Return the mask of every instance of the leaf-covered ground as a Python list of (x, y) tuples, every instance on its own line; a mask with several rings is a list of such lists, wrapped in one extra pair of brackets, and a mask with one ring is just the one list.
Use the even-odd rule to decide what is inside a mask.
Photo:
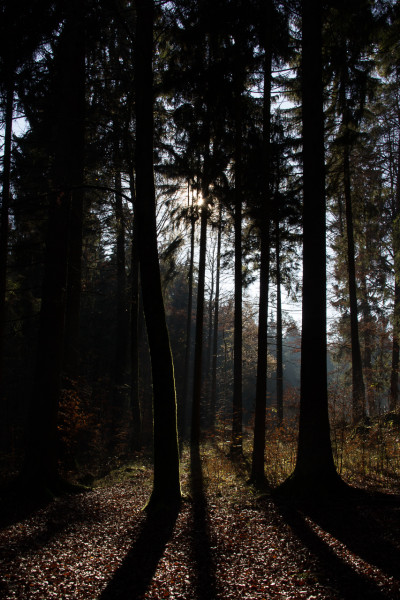
[(276, 504), (268, 494), (260, 497), (244, 483), (245, 472), (233, 466), (223, 453), (209, 449), (202, 453), (201, 465), (186, 458), (183, 465), (183, 490), (187, 497), (179, 513), (168, 520), (148, 517), (142, 510), (151, 489), (151, 471), (147, 465), (137, 464), (119, 470), (91, 491), (58, 499), (22, 519), (7, 514), (8, 524), (0, 531), (0, 599), (55, 599), (59, 600), (170, 599), (181, 600), (254, 599), (345, 599), (400, 598), (400, 504), (396, 499), (354, 502), (350, 505), (337, 504), (311, 514)]

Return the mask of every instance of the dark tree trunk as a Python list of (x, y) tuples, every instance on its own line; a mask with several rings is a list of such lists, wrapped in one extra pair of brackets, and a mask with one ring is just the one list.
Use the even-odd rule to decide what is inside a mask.
[[(369, 303), (367, 277), (365, 266), (363, 267), (360, 278), (360, 285), (362, 296), (361, 309), (363, 320), (363, 370), (365, 378), (366, 388), (366, 405), (370, 417), (374, 417), (376, 413), (375, 396), (374, 392), (372, 366), (372, 332), (373, 320)], [(366, 249), (368, 255), (369, 241), (368, 230), (367, 228), (366, 237)]]
[[(187, 418), (189, 399), (190, 367), (191, 361), (192, 329), (193, 288), (194, 249), (195, 235), (195, 227), (196, 219), (194, 214), (193, 199), (190, 209), (190, 222), (191, 226), (190, 233), (190, 253), (189, 260), (188, 283), (188, 298), (186, 324), (185, 360), (184, 367), (184, 385), (179, 424), (181, 439), (186, 438), (187, 432)], [(189, 206), (189, 183), (188, 181), (188, 208)]]
[(275, 226), (276, 236), (276, 273), (277, 295), (277, 320), (276, 343), (276, 359), (277, 363), (276, 374), (276, 395), (277, 423), (278, 427), (282, 426), (283, 418), (283, 359), (282, 336), (282, 313), (281, 290), (281, 276), (280, 253), (280, 232), (279, 213), (277, 207), (276, 228)]
[(203, 376), (205, 384), (205, 415), (204, 423), (206, 428), (209, 428), (211, 420), (211, 376), (212, 356), (213, 334), (214, 293), (215, 277), (215, 271), (214, 260), (211, 260), (211, 278), (209, 294), (208, 309), (207, 340), (206, 348), (205, 369)]
[[(263, 187), (260, 226), (260, 238), (261, 246), (260, 269), (259, 314), (256, 384), (255, 415), (251, 478), (254, 483), (261, 486), (265, 481), (264, 467), (265, 439), (266, 400), (267, 394), (267, 364), (268, 342), (267, 336), (269, 280), (270, 262), (270, 139), (272, 60), (269, 35), (267, 35), (265, 46), (264, 73), (263, 118)], [(269, 2), (268, 7), (268, 31), (270, 31), (271, 7)]]
[[(81, 183), (71, 193), (71, 204), (69, 222), (69, 236), (67, 286), (65, 327), (64, 362), (65, 373), (71, 378), (76, 378), (79, 374), (79, 364), (80, 354), (79, 350), (80, 326), (81, 290), (82, 274), (83, 223), (84, 188), (83, 184), (84, 178), (84, 130), (82, 125), (82, 133), (80, 144), (76, 146), (75, 151), (79, 156), (77, 162), (76, 181)], [(85, 114), (84, 91), (81, 95), (81, 115)], [(84, 80), (81, 85), (84, 90)], [(83, 71), (80, 76), (85, 76)]]
[(26, 453), (22, 477), (39, 486), (54, 487), (58, 480), (58, 450), (57, 423), (63, 358), (68, 264), (70, 212), (74, 190), (82, 185), (82, 154), (84, 123), (83, 113), (85, 70), (85, 48), (84, 44), (83, 11), (81, 2), (71, 2), (56, 54), (58, 85), (54, 100), (57, 113), (55, 122), (56, 132), (56, 148), (51, 182), (50, 205), (45, 254), (45, 268), (40, 316), (39, 335), (35, 379), (28, 420)]
[[(232, 440), (231, 451), (232, 455), (240, 455), (242, 451), (243, 434), (242, 427), (242, 382), (243, 376), (242, 372), (243, 346), (242, 288), (243, 284), (242, 277), (242, 118), (241, 114), (242, 108), (242, 90), (239, 74), (235, 83), (235, 132), (234, 173), (235, 181), (234, 230), (234, 350), (233, 373), (233, 401), (232, 424)], [(235, 45), (239, 45), (238, 40)]]
[(136, 202), (135, 185), (133, 169), (130, 170), (130, 189), (133, 213), (133, 230), (131, 248), (131, 315), (130, 338), (131, 354), (130, 358), (131, 368), (131, 395), (130, 399), (133, 423), (133, 439), (132, 446), (134, 450), (140, 449), (142, 444), (142, 418), (139, 394), (139, 288), (138, 224), (136, 210)]
[[(400, 209), (400, 137), (399, 135), (397, 154), (397, 177), (395, 195), (395, 204), (393, 214), (393, 225), (392, 232), (394, 259), (394, 274), (395, 278), (394, 297), (393, 322), (392, 360), (391, 369), (390, 396), (389, 401), (389, 410), (394, 412), (398, 407), (398, 402), (400, 347), (399, 340), (400, 318), (400, 225), (399, 221)], [(398, 114), (398, 122), (400, 122), (400, 114)]]
[(353, 424), (361, 421), (365, 416), (365, 389), (363, 377), (358, 321), (357, 288), (355, 266), (355, 251), (352, 208), (351, 181), (350, 176), (350, 151), (349, 144), (346, 143), (344, 149), (344, 184), (347, 238), (348, 287), (349, 291), (350, 315), (352, 366), (352, 416)]
[(0, 401), (1, 405), (0, 414), (4, 414), (5, 410), (3, 403), (5, 402), (4, 393), (4, 359), (5, 337), (6, 307), (7, 274), (8, 254), (9, 219), (10, 199), (10, 182), (11, 160), (12, 129), (13, 119), (14, 97), (14, 73), (10, 73), (6, 82), (5, 130), (3, 157), (2, 198), (0, 233)]
[(326, 231), (324, 133), (321, 33), (322, 26), (321, 3), (317, 0), (302, 0), (302, 81), (303, 167), (303, 288), (300, 407), (298, 451), (295, 472), (283, 485), (281, 489), (297, 495), (312, 495), (318, 492), (329, 493), (340, 481), (335, 469), (331, 447), (328, 411), (326, 330)]
[(136, 4), (137, 12), (135, 81), (136, 85), (136, 172), (137, 211), (139, 239), (139, 258), (144, 311), (152, 364), (154, 436), (154, 477), (152, 494), (148, 506), (151, 510), (162, 507), (174, 507), (181, 499), (177, 429), (176, 397), (174, 371), (164, 308), (157, 243), (156, 210), (153, 165), (153, 134), (154, 128), (153, 105), (153, 74), (152, 70), (154, 5), (152, 0), (138, 0)]
[(116, 307), (117, 311), (116, 318), (116, 337), (115, 360), (115, 382), (117, 386), (123, 385), (125, 381), (127, 362), (128, 336), (127, 338), (128, 326), (126, 296), (126, 284), (127, 282), (125, 264), (125, 220), (123, 208), (122, 189), (121, 174), (119, 170), (119, 148), (116, 149), (116, 165), (117, 171), (115, 175), (115, 209), (116, 231), (116, 255), (117, 277)]
[(218, 234), (217, 243), (216, 285), (214, 304), (213, 342), (212, 356), (211, 375), (210, 415), (210, 426), (213, 431), (215, 426), (217, 387), (217, 369), (218, 347), (219, 314), (220, 281), (221, 261), (222, 226), (222, 201), (219, 208)]
[(202, 188), (203, 199), (203, 203), (201, 207), (200, 228), (200, 242), (198, 276), (197, 299), (195, 341), (194, 364), (193, 389), (192, 417), (191, 422), (191, 444), (197, 446), (200, 441), (200, 406), (202, 382), (202, 365), (203, 343), (204, 315), (205, 268), (206, 264), (207, 236), (208, 204), (208, 184), (207, 179), (208, 161), (205, 156), (204, 171), (205, 170)]
[(390, 390), (389, 411), (395, 411), (398, 406), (399, 369), (399, 359), (400, 355), (399, 342), (399, 333), (398, 335), (400, 318), (400, 283), (399, 285), (400, 270), (396, 264), (395, 260), (395, 278), (394, 301), (393, 331), (392, 352), (391, 373)]

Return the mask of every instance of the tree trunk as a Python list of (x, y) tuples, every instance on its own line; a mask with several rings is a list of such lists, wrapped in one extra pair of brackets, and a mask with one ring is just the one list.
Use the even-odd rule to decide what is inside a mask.
[(131, 394), (130, 399), (133, 423), (133, 439), (132, 446), (134, 450), (140, 450), (142, 443), (142, 418), (139, 394), (139, 272), (138, 239), (138, 228), (136, 204), (135, 184), (133, 170), (131, 167), (129, 178), (133, 215), (133, 230), (131, 248), (131, 317), (130, 338), (131, 354), (130, 358), (131, 366)]
[[(362, 271), (360, 277), (360, 285), (362, 301), (361, 302), (361, 309), (363, 321), (363, 328), (362, 332), (363, 344), (363, 371), (365, 376), (366, 390), (366, 405), (369, 417), (374, 417), (376, 413), (375, 396), (374, 392), (372, 366), (372, 333), (373, 320), (370, 308), (368, 290), (367, 277), (365, 265), (363, 263)], [(366, 251), (368, 256), (369, 252), (368, 250), (370, 245), (369, 241), (369, 233), (367, 227), (366, 236)]]
[(393, 321), (392, 361), (391, 366), (390, 392), (389, 409), (391, 411), (395, 411), (398, 406), (399, 369), (399, 359), (400, 355), (399, 344), (399, 334), (398, 336), (400, 317), (400, 292), (399, 275), (400, 269), (395, 268), (395, 279)]
[[(393, 325), (392, 357), (390, 389), (389, 410), (394, 412), (398, 407), (398, 402), (400, 346), (399, 341), (400, 315), (400, 220), (400, 137), (399, 135), (397, 154), (397, 177), (395, 195), (395, 204), (393, 214), (393, 225), (392, 232), (394, 263), (394, 275), (395, 279), (394, 292)], [(398, 122), (400, 122), (400, 114), (398, 114)]]
[(208, 161), (206, 156), (205, 158), (202, 191), (203, 197), (203, 203), (201, 207), (200, 234), (199, 263), (196, 318), (195, 342), (194, 365), (193, 390), (192, 416), (191, 423), (191, 444), (197, 446), (200, 441), (200, 406), (202, 382), (202, 365), (203, 343), (204, 315), (205, 268), (206, 262), (207, 236), (208, 204)]
[[(255, 412), (254, 434), (251, 477), (252, 481), (258, 485), (263, 485), (265, 481), (264, 467), (265, 439), (266, 402), (267, 392), (267, 364), (268, 342), (267, 336), (269, 279), (270, 263), (270, 163), (271, 101), (272, 57), (270, 45), (270, 35), (267, 33), (265, 45), (264, 74), (263, 117), (263, 155), (264, 153), (262, 204), (261, 208), (260, 229), (261, 254), (260, 261), (260, 275), (258, 339)], [(271, 29), (271, 5), (269, 1), (268, 8), (268, 33)]]
[(157, 243), (156, 210), (153, 163), (153, 134), (154, 128), (153, 105), (153, 74), (152, 70), (154, 5), (152, 0), (138, 0), (136, 4), (137, 12), (135, 80), (136, 84), (136, 166), (137, 213), (139, 237), (139, 255), (143, 303), (151, 358), (153, 387), (154, 451), (154, 473), (153, 488), (148, 509), (158, 509), (164, 507), (173, 508), (180, 502), (181, 496), (179, 470), (179, 455), (177, 433), (176, 395), (173, 363), (165, 315)]
[(346, 143), (344, 149), (344, 187), (345, 199), (347, 246), (348, 278), (350, 312), (351, 342), (352, 360), (352, 417), (353, 423), (357, 423), (365, 417), (365, 389), (362, 370), (361, 350), (360, 347), (358, 321), (357, 288), (355, 266), (355, 251), (353, 221), (350, 170), (350, 151), (349, 144)]
[(322, 26), (321, 3), (317, 0), (302, 0), (302, 76), (301, 81), (302, 99), (303, 149), (303, 290), (300, 406), (298, 452), (294, 474), (282, 486), (281, 490), (298, 495), (312, 496), (318, 492), (329, 493), (340, 481), (335, 469), (332, 453), (328, 412), (326, 330), (326, 231), (324, 133), (321, 33)]
[[(80, 356), (79, 347), (82, 268), (83, 231), (84, 177), (84, 130), (82, 126), (82, 133), (80, 144), (76, 146), (75, 151), (78, 155), (76, 179), (81, 184), (71, 192), (71, 206), (69, 220), (69, 236), (67, 285), (64, 352), (64, 371), (71, 378), (76, 378), (79, 374), (79, 362)], [(82, 105), (80, 110), (83, 116), (85, 111), (84, 92), (81, 96)], [(80, 84), (84, 87), (84, 81)]]
[[(8, 252), (9, 220), (10, 196), (11, 147), (12, 141), (12, 133), (14, 98), (14, 73), (8, 77), (6, 84), (5, 130), (3, 158), (2, 199), (0, 233), (0, 415), (5, 418), (6, 412), (4, 384), (5, 386), (4, 360), (5, 340), (6, 304), (7, 276)], [(4, 439), (5, 428), (0, 430), (0, 434)]]
[(207, 348), (205, 366), (205, 375), (204, 379), (206, 383), (206, 417), (205, 422), (207, 427), (209, 426), (211, 418), (211, 374), (212, 352), (213, 326), (214, 291), (215, 274), (214, 259), (211, 262), (211, 281), (208, 308), (208, 323), (207, 332), (208, 330)]
[(281, 427), (283, 420), (283, 360), (282, 337), (282, 313), (281, 290), (281, 279), (280, 256), (280, 235), (279, 210), (277, 206), (276, 227), (275, 226), (276, 235), (276, 265), (277, 305), (277, 320), (276, 343), (276, 359), (277, 363), (276, 376), (276, 393), (277, 423), (278, 427)]
[(123, 209), (122, 190), (121, 174), (119, 170), (119, 148), (116, 151), (116, 167), (117, 171), (115, 175), (115, 208), (116, 230), (116, 254), (117, 276), (116, 306), (117, 310), (116, 319), (116, 337), (115, 360), (115, 382), (117, 386), (123, 385), (125, 380), (127, 361), (127, 354), (128, 342), (127, 337), (128, 327), (126, 299), (126, 281), (125, 258), (125, 221)]
[(216, 409), (217, 385), (217, 369), (218, 347), (219, 315), (220, 280), (221, 262), (222, 225), (222, 202), (220, 202), (218, 227), (217, 250), (216, 281), (216, 286), (214, 304), (213, 342), (211, 376), (210, 418), (210, 424), (211, 430), (214, 430), (215, 425)]
[(84, 118), (82, 107), (84, 102), (85, 58), (83, 12), (81, 3), (77, 1), (71, 3), (59, 43), (56, 56), (58, 79), (54, 102), (57, 110), (55, 159), (52, 172), (49, 215), (45, 254), (45, 267), (40, 318), (37, 360), (33, 392), (30, 405), (26, 445), (26, 453), (22, 477), (35, 485), (54, 488), (58, 481), (58, 448), (57, 425), (64, 343), (67, 277), (68, 265), (70, 211), (74, 189), (82, 185), (82, 154), (79, 150), (83, 144)]
[[(181, 439), (186, 438), (187, 432), (187, 418), (189, 399), (190, 367), (191, 361), (192, 327), (193, 290), (194, 247), (195, 237), (195, 227), (196, 219), (194, 214), (193, 199), (192, 199), (190, 218), (191, 227), (190, 232), (190, 253), (189, 260), (188, 283), (188, 299), (186, 323), (185, 361), (184, 366), (184, 386), (182, 402), (180, 413), (179, 425)], [(188, 183), (188, 207), (189, 205), (189, 181)]]
[[(233, 373), (233, 401), (232, 424), (232, 437), (231, 452), (233, 456), (242, 454), (242, 444), (243, 440), (242, 423), (242, 381), (243, 377), (242, 370), (243, 351), (242, 300), (242, 178), (242, 91), (240, 77), (237, 74), (235, 85), (235, 137), (234, 166), (235, 188), (234, 195), (235, 199), (234, 214), (234, 350)], [(236, 46), (240, 43), (236, 39)]]

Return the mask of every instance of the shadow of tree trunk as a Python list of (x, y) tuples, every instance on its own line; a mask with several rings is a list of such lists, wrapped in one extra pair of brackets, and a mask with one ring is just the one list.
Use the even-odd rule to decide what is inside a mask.
[(193, 502), (192, 542), (193, 556), (193, 560), (195, 564), (196, 580), (195, 585), (197, 593), (196, 600), (213, 600), (216, 596), (216, 589), (215, 566), (211, 548), (208, 520), (208, 516), (207, 501), (205, 496), (203, 476), (199, 445), (193, 444), (191, 448), (190, 461), (190, 485)]
[(307, 515), (320, 527), (342, 543), (352, 552), (368, 563), (375, 566), (388, 576), (400, 580), (400, 497), (382, 494), (366, 494), (361, 494), (358, 501), (350, 500), (343, 505), (335, 505), (326, 509), (316, 509), (307, 511)]
[[(393, 595), (379, 586), (375, 580), (366, 578), (362, 573), (358, 573), (352, 565), (341, 557), (335, 551), (313, 528), (306, 520), (307, 513), (303, 513), (290, 506), (278, 503), (277, 506), (284, 520), (291, 528), (293, 532), (309, 551), (318, 559), (321, 570), (319, 577), (322, 584), (327, 584), (338, 592), (343, 600), (357, 600), (388, 599), (400, 598), (400, 594)], [(346, 536), (341, 536), (343, 541), (351, 551), (357, 552), (361, 548), (352, 547), (350, 541), (355, 534), (351, 524), (352, 516), (345, 518), (348, 528)], [(337, 533), (336, 527), (327, 527), (320, 519), (313, 521), (316, 523), (320, 522), (323, 529), (336, 537)], [(347, 507), (341, 507), (341, 510), (336, 510), (336, 516), (340, 520)], [(360, 551), (358, 555), (368, 561), (368, 556)], [(370, 547), (374, 545), (374, 539), (369, 539)], [(388, 557), (386, 551), (384, 556)], [(398, 553), (395, 558), (398, 560)]]
[(171, 536), (179, 511), (165, 511), (147, 516), (131, 549), (126, 556), (121, 566), (117, 569), (108, 585), (98, 600), (140, 600), (146, 592), (152, 580), (167, 543)]

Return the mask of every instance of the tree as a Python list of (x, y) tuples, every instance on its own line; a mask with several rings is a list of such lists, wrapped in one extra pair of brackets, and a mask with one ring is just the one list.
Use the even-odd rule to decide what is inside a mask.
[(137, 193), (136, 197), (137, 207), (139, 255), (143, 304), (152, 364), (153, 390), (154, 446), (154, 472), (153, 489), (148, 505), (151, 510), (165, 507), (174, 508), (180, 501), (181, 497), (177, 432), (176, 396), (173, 364), (166, 321), (161, 284), (161, 278), (157, 244), (157, 233), (153, 161), (153, 133), (154, 127), (153, 104), (153, 70), (152, 72), (154, 6), (151, 0), (138, 0), (137, 4), (135, 85), (136, 90), (136, 173)]
[(220, 290), (221, 268), (221, 253), (223, 217), (223, 212), (222, 202), (220, 201), (219, 206), (217, 242), (216, 285), (214, 304), (213, 339), (212, 355), (211, 376), (210, 419), (211, 428), (213, 429), (215, 425), (215, 421), (217, 397), (217, 370), (218, 348), (219, 318)]
[(332, 101), (341, 120), (337, 140), (341, 153), (342, 182), (344, 199), (347, 246), (347, 261), (351, 343), (352, 351), (352, 384), (353, 422), (357, 423), (366, 416), (366, 399), (358, 321), (359, 313), (356, 271), (356, 249), (354, 229), (352, 172), (351, 167), (351, 155), (359, 136), (358, 129), (364, 114), (364, 107), (367, 96), (371, 94), (373, 82), (370, 75), (373, 65), (366, 53), (370, 46), (374, 24), (370, 1), (358, 0), (346, 5), (346, 13), (345, 26), (343, 26), (343, 7), (333, 5), (329, 18), (331, 24), (328, 35), (334, 35), (334, 40), (328, 38), (331, 57), (330, 66), (333, 76)]
[(85, 87), (85, 67), (84, 6), (79, 2), (73, 2), (67, 8), (64, 26), (60, 35), (55, 57), (56, 71), (54, 96), (55, 116), (55, 154), (51, 174), (50, 201), (45, 256), (45, 268), (40, 316), (39, 336), (34, 386), (30, 406), (24, 467), (21, 478), (40, 487), (56, 488), (58, 484), (58, 459), (57, 422), (64, 346), (66, 298), (65, 294), (68, 272), (68, 256), (69, 214), (75, 189), (82, 187), (82, 171), (84, 132), (83, 110)]
[(272, 72), (272, 42), (271, 38), (272, 32), (272, 2), (267, 2), (266, 17), (264, 25), (264, 49), (265, 53), (263, 69), (264, 75), (263, 106), (263, 137), (262, 146), (263, 152), (262, 203), (260, 221), (260, 278), (257, 368), (255, 412), (254, 434), (251, 479), (257, 484), (263, 484), (265, 479), (264, 468), (265, 438), (266, 399), (267, 393), (267, 362), (268, 342), (267, 333), (269, 278), (270, 260), (270, 190), (271, 178), (270, 174), (271, 100)]
[(341, 481), (335, 469), (331, 447), (328, 409), (326, 327), (326, 222), (324, 144), (323, 86), (322, 71), (322, 6), (318, 0), (303, 0), (301, 5), (302, 11), (302, 49), (301, 72), (303, 164), (303, 295), (299, 435), (296, 466), (292, 475), (281, 487), (281, 491), (313, 496), (317, 492), (328, 493), (335, 489)]
[(4, 136), (2, 174), (1, 178), (2, 186), (0, 222), (0, 398), (1, 412), (3, 412), (5, 397), (5, 367), (4, 360), (6, 325), (7, 270), (9, 261), (9, 244), (11, 197), (12, 140), (13, 118), (18, 98), (17, 87), (23, 85), (26, 75), (26, 65), (32, 62), (36, 53), (45, 39), (50, 35), (58, 22), (58, 15), (52, 4), (44, 0), (27, 7), (21, 1), (13, 2), (7, 0), (2, 3), (0, 10), (0, 79), (1, 109), (4, 121)]

